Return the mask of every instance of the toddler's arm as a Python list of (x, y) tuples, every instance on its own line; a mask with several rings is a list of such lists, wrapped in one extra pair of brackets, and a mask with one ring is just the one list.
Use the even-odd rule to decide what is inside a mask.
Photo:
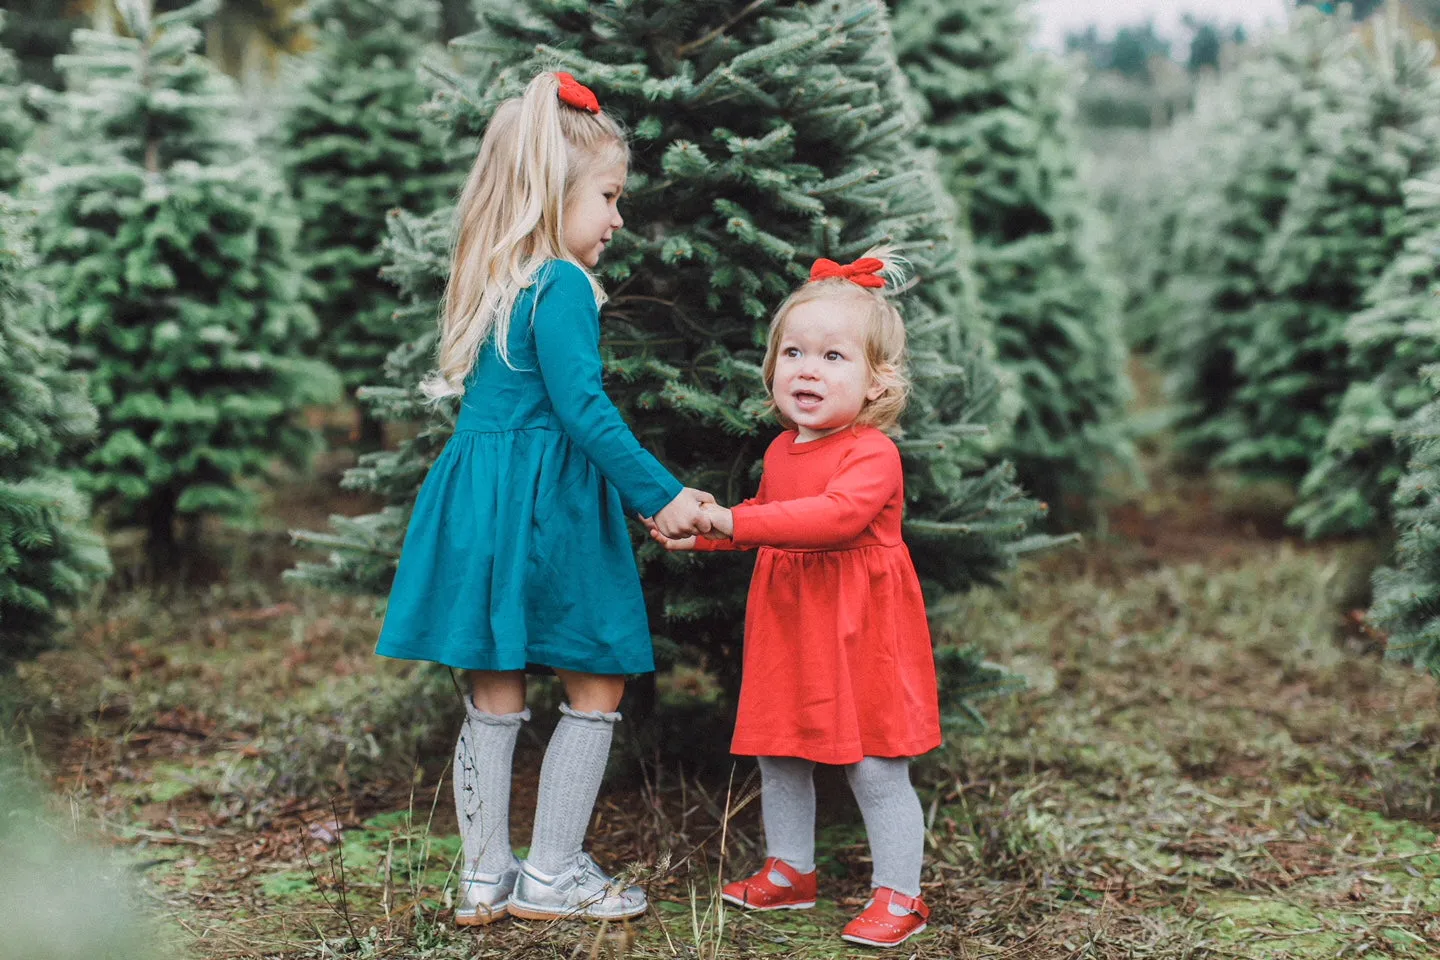
[[(750, 550), (754, 547), (736, 545), (727, 532), (724, 536), (691, 536), (680, 538), (668, 538), (661, 533), (653, 521), (645, 520), (645, 524), (652, 538), (669, 552), (714, 552)], [(713, 519), (718, 515), (724, 515), (728, 519), (731, 511), (708, 503), (704, 508), (704, 512)], [(759, 502), (758, 497), (743, 502), (747, 504)]]
[[(731, 524), (734, 508), (726, 508), (710, 505), (705, 509), (712, 521), (712, 535), (697, 537), (695, 545), (691, 549), (701, 552), (740, 551), (755, 549), (754, 545), (738, 545), (731, 535)], [(757, 497), (746, 500), (736, 506), (752, 505), (763, 502), (764, 483), (762, 477), (761, 490)], [(725, 525), (723, 529), (718, 525), (723, 519)]]
[[(733, 542), (740, 547), (770, 546), (794, 549), (824, 549), (841, 545), (857, 537), (878, 515), (902, 482), (902, 468), (898, 450), (890, 439), (881, 436), (851, 451), (828, 481), (824, 493), (811, 497), (739, 505), (732, 510)], [(723, 531), (724, 525), (717, 523), (716, 528)]]

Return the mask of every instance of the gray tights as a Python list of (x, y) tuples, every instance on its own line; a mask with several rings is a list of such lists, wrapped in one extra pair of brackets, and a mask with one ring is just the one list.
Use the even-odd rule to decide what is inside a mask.
[[(861, 811), (869, 839), (873, 864), (872, 887), (888, 887), (908, 896), (919, 896), (924, 843), (924, 821), (920, 803), (909, 777), (909, 759), (870, 757), (845, 767), (847, 778)], [(790, 757), (758, 757), (762, 781), (761, 801), (768, 855), (784, 861), (801, 873), (814, 871), (815, 800), (812, 761)]]

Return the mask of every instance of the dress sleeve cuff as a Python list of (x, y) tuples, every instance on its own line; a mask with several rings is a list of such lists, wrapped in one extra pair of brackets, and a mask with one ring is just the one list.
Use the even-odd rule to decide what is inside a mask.
[(643, 500), (638, 500), (627, 505), (630, 511), (644, 517), (652, 517), (671, 502), (683, 491), (684, 485), (667, 473), (664, 478), (656, 477), (653, 489), (646, 494)]

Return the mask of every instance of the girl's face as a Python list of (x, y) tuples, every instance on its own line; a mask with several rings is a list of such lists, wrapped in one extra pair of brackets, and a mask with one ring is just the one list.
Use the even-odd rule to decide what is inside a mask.
[(781, 329), (772, 389), (779, 411), (797, 426), (800, 442), (818, 439), (853, 424), (867, 401), (878, 399), (885, 389), (873, 379), (864, 350), (863, 307), (850, 301), (821, 299), (802, 303), (790, 309)]
[(618, 211), (618, 201), (623, 191), (627, 175), (627, 166), (623, 161), (604, 167), (591, 167), (581, 175), (574, 187), (564, 212), (564, 243), (569, 253), (590, 269), (595, 267), (615, 231), (621, 228), (624, 222)]

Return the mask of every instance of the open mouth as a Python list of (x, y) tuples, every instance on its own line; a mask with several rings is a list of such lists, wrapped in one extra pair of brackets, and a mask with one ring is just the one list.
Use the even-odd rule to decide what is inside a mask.
[(792, 394), (792, 398), (801, 409), (809, 409), (819, 405), (825, 399), (820, 394), (810, 391), (797, 391)]

